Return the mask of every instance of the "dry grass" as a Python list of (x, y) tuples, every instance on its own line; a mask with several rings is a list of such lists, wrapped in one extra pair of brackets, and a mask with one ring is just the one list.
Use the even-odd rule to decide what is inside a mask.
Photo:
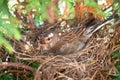
[(114, 66), (114, 62), (111, 61), (111, 57), (114, 51), (115, 52), (118, 48), (118, 44), (120, 43), (116, 42), (120, 39), (119, 28), (117, 28), (115, 33), (113, 37), (108, 36), (110, 35), (107, 29), (101, 30), (96, 33), (88, 42), (86, 47), (83, 50), (73, 54), (65, 55), (55, 55), (57, 56), (49, 55), (42, 55), (40, 51), (35, 49), (31, 46), (28, 47), (28, 49), (25, 49), (26, 42), (22, 41), (13, 41), (14, 43), (13, 45), (15, 49), (15, 54), (14, 54), (19, 61), (25, 60), (34, 61), (32, 62), (36, 61), (40, 63), (41, 65), (39, 68), (34, 70), (35, 76), (34, 80), (110, 80), (110, 75), (116, 75), (115, 73), (116, 69)]

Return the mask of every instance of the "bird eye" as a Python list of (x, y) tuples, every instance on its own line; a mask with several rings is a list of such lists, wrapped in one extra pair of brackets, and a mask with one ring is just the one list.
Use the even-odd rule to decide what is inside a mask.
[(50, 40), (50, 38), (46, 39), (49, 40)]

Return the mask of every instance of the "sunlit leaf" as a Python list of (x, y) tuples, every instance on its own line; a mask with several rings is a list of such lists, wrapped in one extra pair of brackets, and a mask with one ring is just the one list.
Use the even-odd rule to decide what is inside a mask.
[(0, 45), (5, 47), (8, 52), (11, 53), (13, 52), (13, 49), (9, 42), (4, 38), (5, 37), (0, 36)]
[(95, 7), (99, 5), (93, 0), (85, 0), (85, 4), (88, 6), (93, 7)]
[(3, 14), (11, 15), (10, 14), (8, 10), (8, 0), (1, 0), (0, 5), (0, 12), (1, 10)]

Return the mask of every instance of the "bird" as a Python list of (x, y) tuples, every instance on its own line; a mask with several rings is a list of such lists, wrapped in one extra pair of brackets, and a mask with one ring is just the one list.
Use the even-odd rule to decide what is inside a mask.
[(93, 34), (107, 24), (112, 22), (112, 20), (117, 16), (112, 16), (110, 17), (104, 21), (91, 26), (86, 26), (82, 25), (76, 28), (72, 29), (69, 31), (62, 31), (65, 33), (61, 34), (63, 33), (60, 34), (60, 33), (57, 34), (53, 32), (50, 32), (42, 34), (42, 37), (39, 38), (39, 48), (40, 48), (44, 51), (48, 52), (49, 53), (53, 53), (55, 55), (63, 55), (75, 53), (84, 49), (88, 40), (89, 40), (92, 35), (93, 37)]

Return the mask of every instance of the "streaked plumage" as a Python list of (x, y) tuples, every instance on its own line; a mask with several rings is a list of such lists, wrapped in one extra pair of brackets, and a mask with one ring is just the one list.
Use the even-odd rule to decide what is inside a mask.
[[(115, 17), (112, 17), (108, 18), (108, 19), (104, 21), (89, 27), (87, 26), (79, 26), (81, 27), (68, 31), (70, 32), (63, 33), (63, 34), (62, 36), (57, 34), (51, 33), (54, 35), (48, 38), (50, 39), (45, 40), (45, 38), (41, 39), (43, 38), (41, 37), (40, 41), (43, 40), (45, 44), (46, 43), (48, 44), (47, 47), (44, 48), (43, 46), (42, 49), (52, 53), (56, 55), (69, 54), (77, 52), (81, 50), (85, 47), (86, 43), (88, 40), (93, 34), (94, 33), (98, 30), (104, 26), (109, 23), (111, 23), (111, 22), (114, 18)], [(42, 44), (41, 42), (40, 44)]]

